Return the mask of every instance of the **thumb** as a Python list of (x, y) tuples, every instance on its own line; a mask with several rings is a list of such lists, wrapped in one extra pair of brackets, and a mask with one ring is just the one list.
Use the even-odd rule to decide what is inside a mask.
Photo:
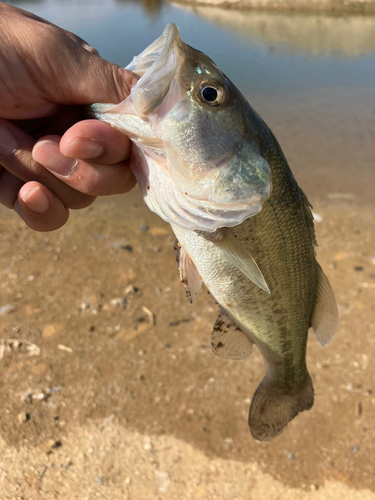
[[(34, 106), (39, 105), (38, 115), (43, 116), (50, 113), (58, 105), (86, 105), (95, 102), (117, 103), (125, 99), (138, 78), (135, 74), (99, 57), (91, 47), (79, 37), (28, 12), (0, 3), (0, 32), (3, 36), (0, 45), (0, 53), (5, 61), (5, 87), (7, 91), (7, 78), (11, 89), (17, 95), (24, 109), (21, 118), (25, 118), (26, 111), (31, 107), (32, 118), (36, 118)], [(10, 118), (15, 118), (13, 109)], [(3, 114), (3, 118), (9, 117)]]
[(100, 57), (100, 56), (80, 46), (80, 51), (75, 50), (75, 54), (69, 57), (69, 62), (65, 68), (66, 75), (64, 93), (64, 104), (87, 105), (95, 102), (110, 103), (118, 103), (124, 100), (130, 93), (132, 87), (137, 82), (139, 78), (136, 74)]

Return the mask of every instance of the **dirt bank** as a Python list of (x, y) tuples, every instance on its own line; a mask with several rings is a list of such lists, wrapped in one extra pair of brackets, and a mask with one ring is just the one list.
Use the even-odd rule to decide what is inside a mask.
[(344, 13), (342, 12), (363, 14), (370, 13), (375, 13), (375, 0), (166, 0), (173, 4), (194, 5), (199, 5), (212, 6), (230, 9), (244, 9), (267, 10), (283, 11), (310, 12), (326, 12)]
[(199, 499), (203, 500), (296, 499), (375, 499), (373, 460), (375, 453), (375, 378), (374, 355), (375, 221), (372, 213), (354, 198), (333, 194), (323, 199), (310, 197), (322, 221), (317, 224), (318, 257), (336, 292), (341, 318), (340, 329), (332, 344), (323, 349), (311, 335), (308, 348), (308, 366), (314, 382), (316, 398), (314, 407), (296, 418), (282, 436), (266, 444), (252, 440), (246, 422), (251, 397), (263, 375), (262, 359), (257, 352), (243, 362), (221, 360), (211, 353), (209, 342), (211, 329), (217, 315), (216, 306), (204, 291), (192, 306), (186, 301), (172, 250), (174, 239), (169, 227), (145, 208), (136, 190), (127, 197), (110, 198), (72, 216), (66, 227), (49, 235), (32, 232), (6, 210), (0, 210), (0, 384), (0, 496), (3, 500), (70, 499)]

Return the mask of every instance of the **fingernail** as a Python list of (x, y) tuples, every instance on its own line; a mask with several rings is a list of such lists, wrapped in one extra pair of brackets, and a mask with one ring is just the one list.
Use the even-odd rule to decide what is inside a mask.
[(38, 185), (37, 187), (32, 188), (28, 191), (25, 187), (21, 195), (21, 199), (32, 212), (39, 214), (45, 213), (48, 209), (50, 205), (49, 199), (41, 189)]
[(17, 150), (18, 146), (17, 142), (15, 138), (8, 128), (2, 123), (0, 123), (0, 155), (6, 157), (11, 155)]
[(58, 144), (49, 140), (41, 141), (35, 145), (32, 154), (34, 160), (41, 164), (53, 173), (58, 174), (61, 176), (66, 177), (70, 176), (73, 172), (78, 162), (77, 159), (71, 159), (64, 156), (60, 151)]
[(104, 152), (104, 148), (97, 142), (89, 139), (77, 138), (63, 151), (63, 154), (70, 157), (84, 159), (93, 159), (98, 157)]

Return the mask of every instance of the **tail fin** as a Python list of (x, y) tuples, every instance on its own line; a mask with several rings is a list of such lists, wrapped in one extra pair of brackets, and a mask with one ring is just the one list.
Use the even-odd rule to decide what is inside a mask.
[(254, 439), (261, 441), (268, 441), (280, 435), (287, 426), (288, 423), (301, 411), (308, 410), (313, 406), (314, 398), (314, 392), (312, 382), (308, 373), (305, 380), (295, 388), (291, 390), (286, 390), (286, 388), (277, 384), (266, 376), (259, 385), (254, 395), (250, 409), (248, 421), (251, 433)]

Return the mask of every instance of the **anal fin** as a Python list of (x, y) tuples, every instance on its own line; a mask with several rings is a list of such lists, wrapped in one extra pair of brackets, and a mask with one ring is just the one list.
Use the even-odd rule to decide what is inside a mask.
[(253, 343), (247, 335), (243, 333), (241, 329), (237, 327), (229, 317), (224, 310), (220, 310), (218, 317), (215, 323), (211, 337), (211, 345), (213, 353), (222, 358), (239, 360), (244, 358), (251, 354)]
[(329, 282), (319, 264), (318, 264), (316, 301), (311, 319), (311, 324), (314, 332), (320, 344), (323, 346), (327, 345), (335, 334), (338, 327), (338, 312), (335, 298)]

